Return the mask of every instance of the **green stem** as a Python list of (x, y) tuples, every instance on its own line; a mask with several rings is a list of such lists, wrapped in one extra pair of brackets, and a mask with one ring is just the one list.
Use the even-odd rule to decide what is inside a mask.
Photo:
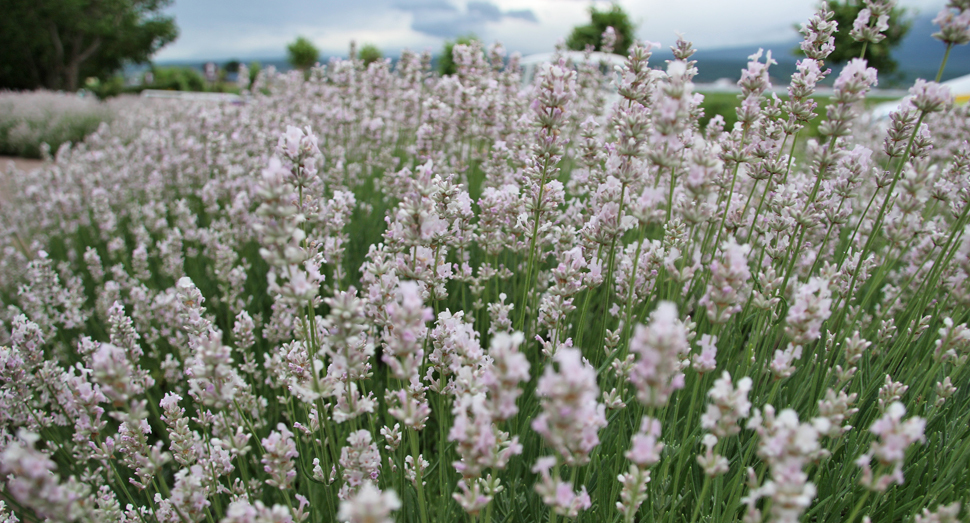
[[(741, 161), (739, 160), (734, 165), (730, 187), (727, 193), (725, 206), (714, 242), (714, 251), (716, 252), (728, 213), (729, 213), (734, 189), (736, 182), (738, 172)], [(739, 154), (744, 148), (748, 130), (748, 126), (745, 126), (742, 133), (741, 141), (739, 147)]]
[(863, 496), (859, 500), (859, 501), (855, 506), (850, 514), (849, 518), (845, 521), (848, 523), (852, 523), (855, 519), (859, 512), (865, 504), (871, 492), (867, 490)]
[(447, 487), (446, 483), (447, 479), (445, 470), (447, 461), (446, 454), (446, 440), (447, 432), (444, 425), (445, 417), (445, 413), (444, 406), (446, 402), (443, 394), (438, 394), (439, 426), (439, 443), (438, 455), (439, 485), (438, 520), (444, 519), (446, 501), (448, 497)]
[[(559, 472), (559, 464), (558, 459), (554, 467), (552, 472), (553, 476), (552, 477), (558, 480), (560, 479)], [(549, 514), (549, 523), (556, 523), (557, 519), (557, 515), (554, 509), (550, 509)]]
[(418, 495), (419, 511), (421, 523), (428, 523), (428, 519), (426, 503), (423, 482), (423, 475), (419, 466), (420, 456), (417, 431), (412, 428), (408, 428), (408, 438), (410, 441), (411, 450), (414, 463), (416, 477), (415, 478), (415, 487)]
[(638, 226), (639, 235), (636, 252), (634, 256), (632, 270), (630, 274), (630, 281), (627, 295), (626, 310), (626, 319), (624, 329), (626, 333), (621, 341), (621, 347), (625, 345), (623, 340), (628, 339), (628, 334), (632, 328), (631, 321), (632, 305), (636, 276), (638, 268), (638, 264), (645, 238), (643, 225)]
[(787, 183), (787, 179), (790, 173), (793, 157), (794, 150), (797, 142), (797, 139), (799, 135), (799, 130), (794, 133), (791, 147), (789, 152), (786, 170), (785, 174), (782, 179), (782, 184)]
[(695, 501), (695, 506), (690, 522), (695, 523), (700, 512), (701, 508), (704, 504), (705, 498), (709, 489), (711, 481), (710, 476), (705, 475), (705, 476), (701, 492), (697, 499)]
[[(836, 332), (841, 333), (842, 324), (855, 288), (860, 270), (881, 227), (883, 218), (901, 173), (909, 157), (913, 142), (926, 113), (921, 111), (907, 144), (906, 148), (899, 161), (892, 180), (868, 238), (861, 253), (859, 261), (854, 270), (850, 282), (849, 290), (846, 294), (839, 316), (839, 320), (836, 324)], [(860, 228), (865, 216), (863, 215), (856, 227), (856, 231)]]
[[(593, 289), (592, 287), (588, 287), (585, 291), (585, 296), (580, 315), (580, 319), (574, 344), (577, 346), (582, 346), (582, 337), (586, 323), (586, 316)], [(597, 251), (596, 259), (598, 260), (601, 254), (601, 246)]]
[(937, 74), (935, 80), (936, 82), (940, 82), (951, 50), (953, 46), (953, 43), (948, 43), (944, 56)]
[[(752, 225), (747, 236), (749, 242), (753, 234), (757, 219), (768, 191), (770, 189), (773, 176), (773, 174), (769, 174), (764, 192), (756, 210)], [(748, 209), (754, 193), (756, 192), (758, 180), (755, 180), (750, 192), (744, 208), (741, 214), (742, 218), (746, 215)], [(784, 150), (785, 146), (790, 135), (786, 134), (778, 150)], [(791, 154), (789, 154), (788, 168), (790, 169), (791, 161)], [(795, 143), (793, 139), (792, 148), (792, 153)], [(794, 136), (797, 138), (797, 131)]]
[[(815, 259), (809, 272), (809, 275), (813, 274), (822, 256), (823, 251), (826, 245), (830, 235), (835, 226), (834, 222), (829, 225), (819, 247)], [(836, 211), (836, 215), (840, 213), (846, 200), (842, 198)]]
[(530, 245), (525, 284), (523, 288), (522, 306), (516, 328), (516, 330), (522, 330), (524, 324), (526, 312), (528, 308), (528, 299), (531, 288), (531, 279), (536, 256), (537, 239), (544, 189), (548, 167), (548, 160), (546, 160), (543, 165), (541, 176), (536, 208), (534, 212), (532, 234), (530, 240)]
[[(615, 268), (616, 254), (616, 247), (617, 241), (622, 234), (622, 229), (613, 237), (610, 248), (607, 277), (604, 281), (605, 291), (603, 310), (603, 316), (601, 321), (600, 338), (601, 342), (605, 334), (605, 330), (609, 315), (609, 309), (611, 298), (613, 291), (613, 277)], [(624, 208), (625, 193), (627, 185), (624, 182), (621, 187), (620, 199), (617, 220), (617, 227), (619, 230)], [(631, 286), (634, 282), (634, 279), (631, 275)]]
[(864, 247), (861, 260), (864, 260), (881, 226), (883, 218), (889, 203), (892, 197), (893, 192), (903, 169), (908, 160), (915, 137), (918, 133), (922, 122), (926, 114), (925, 111), (921, 111), (907, 144), (905, 151), (898, 164), (891, 183), (876, 218), (873, 229)]
[[(120, 487), (128, 499), (132, 506), (138, 507), (126, 486), (124, 480), (123, 480), (113, 462), (109, 460), (109, 465), (111, 469), (115, 476), (117, 482)], [(143, 523), (146, 523), (140, 511), (136, 510), (136, 512)]]
[[(670, 222), (672, 217), (672, 212), (674, 201), (674, 193), (676, 180), (675, 169), (671, 167), (670, 180), (670, 184), (668, 204), (666, 219), (667, 222)], [(622, 200), (621, 205), (622, 207)]]
[(852, 234), (849, 239), (846, 249), (837, 267), (840, 269), (848, 256), (849, 248), (853, 245), (855, 238), (871, 207), (878, 195), (878, 187), (871, 197), (865, 209), (855, 227)]

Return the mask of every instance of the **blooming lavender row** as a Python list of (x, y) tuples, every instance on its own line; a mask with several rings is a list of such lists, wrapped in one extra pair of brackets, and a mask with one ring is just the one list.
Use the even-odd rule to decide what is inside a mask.
[[(667, 64), (651, 63), (652, 43), (635, 43), (623, 67), (556, 60), (523, 91), (517, 54), (507, 58), (502, 46), (455, 45), (456, 76), (434, 77), (428, 56), (405, 52), (396, 65), (335, 59), (304, 74), (261, 73), (245, 106), (145, 104), (73, 147), (64, 147), (36, 176), (13, 179), (15, 204), (0, 208), (0, 480), (0, 520), (169, 523), (602, 520), (607, 521), (957, 521), (969, 492), (970, 237), (970, 115), (941, 84), (920, 80), (887, 122), (870, 122), (863, 105), (879, 74), (860, 56), (840, 72), (824, 114), (818, 114), (815, 87), (826, 77), (836, 24), (824, 6), (804, 26), (803, 52), (785, 98), (770, 97), (772, 53), (756, 53), (741, 73), (738, 123), (728, 130), (719, 116), (703, 127), (691, 43), (679, 39)], [(879, 42), (892, 3), (868, 0), (851, 33), (859, 41)], [(970, 41), (968, 6), (953, 1), (938, 21), (947, 47)]]
[(85, 135), (94, 132), (102, 122), (112, 120), (117, 113), (126, 109), (131, 103), (130, 96), (99, 103), (92, 95), (84, 98), (71, 94), (40, 91), (27, 93), (0, 91), (0, 154), (40, 158), (51, 147), (56, 148), (66, 141), (83, 139)]

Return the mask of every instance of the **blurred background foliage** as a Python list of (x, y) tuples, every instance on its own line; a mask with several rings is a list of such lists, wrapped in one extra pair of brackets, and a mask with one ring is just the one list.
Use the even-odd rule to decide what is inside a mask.
[(74, 91), (83, 85), (82, 79), (91, 78), (106, 81), (128, 64), (147, 63), (156, 51), (177, 38), (178, 30), (173, 17), (163, 15), (163, 9), (171, 4), (171, 0), (3, 0), (0, 19), (0, 89), (30, 90), (39, 88)]
[(590, 6), (591, 23), (575, 27), (566, 40), (566, 47), (571, 50), (584, 51), (587, 45), (592, 46), (595, 51), (602, 51), (602, 36), (608, 27), (613, 27), (616, 34), (616, 41), (613, 52), (620, 55), (627, 55), (631, 44), (635, 39), (636, 26), (630, 19), (629, 15), (617, 4), (613, 3), (609, 9), (599, 10), (594, 6)]

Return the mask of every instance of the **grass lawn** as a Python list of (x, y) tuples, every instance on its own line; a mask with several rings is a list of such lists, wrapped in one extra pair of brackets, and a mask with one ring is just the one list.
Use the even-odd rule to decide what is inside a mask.
[[(705, 98), (701, 105), (704, 111), (704, 115), (700, 120), (701, 127), (704, 128), (713, 116), (720, 114), (725, 119), (725, 129), (731, 129), (737, 120), (735, 109), (740, 106), (739, 94), (735, 93), (713, 92), (701, 92)], [(824, 119), (825, 111), (830, 99), (827, 95), (817, 95), (815, 99), (819, 106), (816, 112), (819, 116), (810, 121), (808, 128), (808, 137), (813, 138), (818, 137), (818, 126)], [(894, 97), (868, 97), (865, 102), (867, 109), (884, 102), (899, 99)], [(787, 95), (778, 97), (783, 101), (788, 99)]]

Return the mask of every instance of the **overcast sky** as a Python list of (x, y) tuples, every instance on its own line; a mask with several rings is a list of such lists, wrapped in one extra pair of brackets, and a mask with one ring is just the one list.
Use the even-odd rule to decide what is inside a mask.
[[(175, 17), (181, 33), (179, 39), (156, 54), (156, 61), (284, 57), (286, 44), (302, 34), (314, 42), (324, 55), (346, 55), (350, 41), (375, 44), (387, 55), (395, 55), (402, 49), (439, 51), (444, 40), (472, 32), (487, 42), (500, 41), (510, 50), (526, 54), (550, 51), (558, 40), (567, 36), (573, 26), (589, 22), (588, 7), (593, 4), (606, 9), (610, 3), (585, 0), (273, 0), (176, 0), (168, 10)], [(806, 22), (817, 2), (813, 0), (630, 0), (619, 2), (637, 24), (640, 39), (671, 45), (680, 31), (699, 48), (714, 48), (789, 41), (797, 37), (791, 25)], [(939, 11), (945, 0), (899, 0), (900, 4), (924, 14)]]

